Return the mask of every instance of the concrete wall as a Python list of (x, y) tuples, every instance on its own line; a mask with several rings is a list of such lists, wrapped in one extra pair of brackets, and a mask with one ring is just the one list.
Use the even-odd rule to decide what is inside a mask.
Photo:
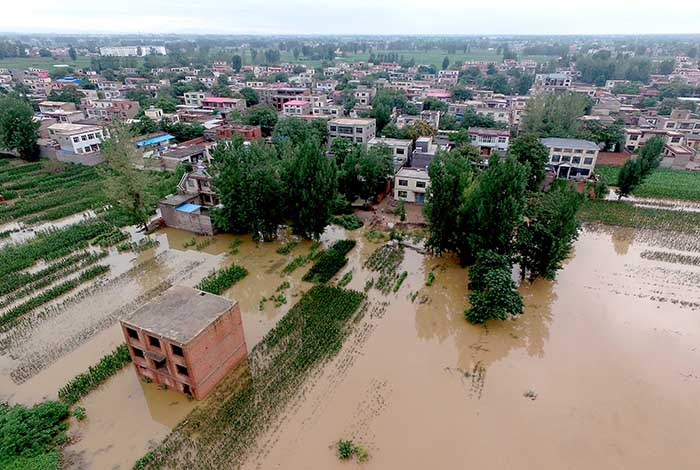
[(160, 210), (162, 217), (165, 222), (166, 226), (192, 232), (199, 234), (214, 235), (214, 228), (209, 213), (186, 213), (175, 210), (173, 206), (164, 204), (160, 204)]
[(77, 154), (66, 152), (58, 151), (50, 147), (40, 146), (40, 156), (68, 163), (75, 163), (90, 166), (94, 166), (104, 162), (104, 157), (98, 152), (87, 154)]

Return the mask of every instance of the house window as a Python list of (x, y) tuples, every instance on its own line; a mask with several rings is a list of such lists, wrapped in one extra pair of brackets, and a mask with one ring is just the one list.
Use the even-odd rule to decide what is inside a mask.
[(134, 356), (140, 358), (144, 358), (144, 354), (142, 350), (138, 348), (134, 347), (132, 347), (133, 352)]
[(155, 365), (156, 369), (162, 369), (167, 368), (167, 362), (165, 358), (162, 359), (153, 361)]
[(73, 141), (74, 143), (78, 143), (80, 139), (78, 138), (80, 137), (75, 136), (77, 137), (73, 137)]
[(637, 135), (632, 135), (631, 137), (630, 135), (630, 140), (633, 141), (637, 141), (639, 136)]
[(396, 154), (399, 155), (403, 155), (404, 153), (404, 149), (402, 148), (397, 148), (396, 150)]
[(563, 156), (562, 158), (562, 162), (569, 162), (571, 158), (570, 156)]
[(556, 163), (560, 161), (561, 160), (561, 156), (559, 155), (552, 155), (551, 160), (552, 162)]
[(357, 137), (356, 136), (355, 141), (358, 143), (362, 143), (362, 137)]
[(127, 333), (130, 338), (138, 340), (139, 339), (138, 332), (132, 328), (126, 327), (126, 329)]
[(576, 156), (578, 157), (573, 157), (572, 159), (572, 163), (575, 164), (579, 164), (581, 161), (581, 157)]
[(398, 185), (401, 186), (408, 186), (408, 180), (403, 179), (399, 179), (398, 181)]
[(425, 188), (426, 186), (426, 182), (424, 181), (417, 181), (416, 183), (416, 187), (419, 188)]
[(337, 130), (336, 126), (330, 126), (330, 131), (335, 131)]
[(363, 129), (361, 128), (355, 128), (356, 133), (360, 133), (360, 135), (363, 131)]
[(584, 164), (587, 165), (592, 165), (593, 163), (593, 158), (589, 157), (586, 157), (584, 160)]
[(398, 196), (401, 198), (406, 198), (407, 196), (407, 191), (398, 191)]
[(671, 139), (671, 142), (673, 143), (677, 143), (681, 140), (680, 139), (679, 137), (675, 137)]
[(171, 349), (173, 354), (182, 357), (184, 357), (184, 353), (182, 347), (179, 346), (174, 344), (171, 344)]
[(154, 347), (159, 348), (161, 347), (159, 339), (152, 336), (148, 336), (149, 344)]
[(92, 134), (89, 134), (87, 135), (88, 139), (94, 139), (95, 135), (91, 133)]
[(81, 135), (83, 136), (80, 136), (82, 141), (86, 141), (87, 140), (87, 136), (85, 135)]
[(186, 376), (188, 376), (188, 371), (187, 367), (183, 366), (179, 364), (176, 364), (176, 369), (178, 374)]

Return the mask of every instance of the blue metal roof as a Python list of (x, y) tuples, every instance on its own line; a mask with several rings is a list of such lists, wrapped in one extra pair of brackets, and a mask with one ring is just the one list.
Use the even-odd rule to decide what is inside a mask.
[(137, 141), (136, 144), (138, 147), (142, 147), (148, 145), (155, 144), (169, 140), (174, 139), (174, 136), (173, 136), (169, 134), (165, 134), (160, 136), (154, 137), (148, 139)]
[(196, 211), (200, 209), (201, 205), (194, 204), (190, 203), (185, 203), (178, 206), (177, 206), (175, 210), (178, 211), (187, 213), (191, 213)]

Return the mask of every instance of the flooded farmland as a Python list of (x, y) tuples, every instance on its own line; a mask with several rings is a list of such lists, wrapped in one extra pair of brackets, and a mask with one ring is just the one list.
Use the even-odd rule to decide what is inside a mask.
[[(698, 253), (698, 240), (693, 237), (669, 239), (668, 234), (612, 229), (586, 229), (581, 236), (570, 259), (555, 282), (539, 281), (521, 288), (526, 304), (525, 314), (516, 320), (472, 327), (463, 320), (467, 273), (449, 260), (427, 257), (408, 250), (403, 265), (410, 275), (397, 294), (389, 294), (389, 304), (380, 319), (374, 318), (369, 335), (361, 328), (336, 359), (327, 365), (316, 381), (263, 439), (243, 467), (250, 469), (330, 469), (357, 465), (363, 468), (531, 468), (589, 468), (694, 469), (700, 417), (699, 283), (700, 267), (642, 258), (644, 250)], [(362, 464), (341, 462), (336, 455), (335, 442), (348, 438), (369, 448), (370, 460)], [(435, 271), (436, 279), (432, 287), (422, 287), (428, 271)], [(413, 304), (407, 296), (419, 288), (419, 295)]]
[[(473, 326), (464, 321), (467, 272), (448, 257), (436, 258), (407, 247), (400, 269), (408, 274), (396, 293), (369, 289), (369, 311), (357, 321), (340, 354), (315, 373), (266, 434), (261, 436), (245, 462), (230, 462), (230, 468), (263, 469), (325, 469), (358, 465), (362, 468), (461, 468), (468, 464), (480, 468), (558, 468), (566, 461), (569, 468), (693, 468), (694, 449), (700, 444), (696, 424), (700, 419), (700, 351), (696, 350), (700, 328), (700, 241), (693, 237), (631, 228), (585, 228), (557, 280), (522, 285), (526, 313), (516, 320)], [(0, 397), (13, 403), (29, 404), (56, 397), (57, 389), (123, 341), (116, 320), (176, 282), (193, 286), (210, 271), (234, 263), (244, 266), (250, 274), (223, 294), (240, 304), (248, 346), (252, 349), (312, 284), (301, 280), (309, 265), (284, 274), (283, 269), (294, 258), (309, 251), (311, 242), (301, 242), (282, 255), (276, 251), (290, 239), (264, 244), (231, 235), (193, 238), (190, 233), (165, 228), (154, 235), (161, 245), (136, 255), (111, 252), (105, 259), (112, 271), (73, 301), (49, 306), (23, 320), (23, 328), (0, 332)], [(180, 395), (137, 380), (129, 365), (81, 401), (89, 419), (71, 423), (71, 442), (64, 450), (64, 467), (72, 469), (128, 468), (198, 405)], [(321, 240), (326, 245), (344, 237), (358, 240), (347, 264), (332, 281), (352, 272), (348, 288), (362, 291), (377, 274), (364, 266), (371, 253), (384, 242), (368, 242), (361, 229), (353, 232), (330, 226)], [(334, 446), (341, 437), (365, 445), (371, 456), (365, 464), (340, 462)], [(284, 284), (285, 303), (263, 302)], [(424, 286), (428, 272), (436, 274), (433, 285)]]

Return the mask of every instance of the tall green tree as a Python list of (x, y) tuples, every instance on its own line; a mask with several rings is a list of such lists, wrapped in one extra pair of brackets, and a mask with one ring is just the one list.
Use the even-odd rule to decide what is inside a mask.
[(578, 93), (567, 92), (565, 93), (543, 93), (532, 98), (528, 101), (522, 123), (524, 133), (534, 134), (540, 137), (552, 137), (573, 138), (577, 136), (581, 123), (579, 119), (585, 112), (591, 101), (589, 97)]
[(333, 202), (337, 189), (336, 167), (330, 159), (326, 157), (313, 139), (306, 139), (297, 149), (288, 169), (286, 179), (288, 189), (287, 196), (292, 226), (295, 233), (310, 239), (317, 239), (323, 232), (330, 219)]
[(459, 218), (462, 204), (471, 181), (471, 172), (469, 161), (452, 152), (443, 152), (439, 151), (428, 167), (428, 172), (431, 183), (427, 190), (424, 213), (428, 222), (429, 234), (426, 245), (433, 252), (439, 254), (449, 251), (457, 251), (461, 234), (456, 228), (456, 222)]
[(259, 102), (259, 98), (256, 92), (253, 88), (248, 87), (244, 87), (239, 90), (240, 95), (246, 100), (246, 105), (249, 107), (257, 105)]
[(449, 67), (450, 63), (449, 58), (448, 56), (445, 56), (442, 62), (442, 69), (445, 70)]
[(236, 73), (239, 73), (242, 67), (242, 59), (240, 55), (234, 55), (231, 62), (231, 66)]
[(520, 224), (523, 218), (528, 171), (528, 167), (511, 157), (505, 158), (495, 155), (489, 161), (488, 169), (478, 178), (474, 187), (468, 192), (458, 222), (459, 232), (457, 253), (463, 263), (469, 263), (480, 251), (491, 250), (502, 255), (509, 256), (513, 255), (515, 230)]
[(393, 166), (391, 150), (385, 146), (380, 145), (366, 149), (355, 146), (343, 160), (339, 177), (339, 189), (349, 201), (353, 201), (358, 197), (367, 200), (371, 200), (386, 188), (386, 184), (392, 174)]
[(523, 313), (524, 308), (522, 299), (517, 291), (517, 287), (512, 277), (512, 267), (507, 258), (485, 249), (485, 251), (480, 252), (475, 265), (470, 270), (470, 292), (469, 296), (470, 308), (465, 311), (466, 318), (470, 323), (480, 324), (492, 319), (506, 320), (510, 316), (515, 316)]
[(525, 212), (525, 220), (518, 230), (516, 245), (517, 259), (520, 265), (522, 279), (528, 277), (531, 282), (537, 277), (542, 277), (548, 279), (554, 279), (563, 262), (567, 258), (579, 232), (579, 225), (576, 216), (584, 197), (568, 185), (554, 185), (550, 191), (534, 195), (528, 200)]
[(129, 216), (135, 224), (139, 225), (146, 229), (149, 217), (154, 210), (157, 199), (156, 194), (149, 190), (150, 184), (145, 171), (135, 168), (134, 163), (140, 158), (140, 153), (132, 142), (133, 135), (126, 124), (117, 122), (109, 130), (110, 136), (101, 144), (101, 153), (105, 160), (105, 164), (101, 171), (105, 179), (103, 186), (105, 198), (113, 208)]
[(245, 124), (252, 125), (259, 125), (263, 136), (269, 137), (272, 133), (278, 120), (278, 115), (276, 111), (273, 107), (265, 105), (257, 105), (247, 110), (243, 120)]
[(39, 148), (37, 142), (40, 123), (34, 121), (34, 113), (32, 107), (26, 99), (14, 93), (6, 96), (0, 99), (0, 147), (9, 150), (16, 150), (20, 157), (26, 160), (37, 160), (39, 157)]
[(539, 139), (534, 134), (524, 134), (515, 139), (509, 149), (510, 154), (520, 162), (529, 165), (529, 174), (527, 187), (529, 191), (537, 191), (545, 176), (545, 166), (549, 158), (549, 151), (547, 147), (540, 143)]
[(285, 189), (282, 163), (274, 147), (267, 146), (259, 142), (254, 142), (248, 147), (243, 145), (242, 139), (236, 139), (231, 142), (218, 144), (213, 156), (213, 167), (216, 175), (213, 182), (222, 206), (213, 213), (214, 223), (223, 230), (241, 233), (250, 233), (255, 240), (270, 241), (276, 237), (278, 228), (285, 221)]

